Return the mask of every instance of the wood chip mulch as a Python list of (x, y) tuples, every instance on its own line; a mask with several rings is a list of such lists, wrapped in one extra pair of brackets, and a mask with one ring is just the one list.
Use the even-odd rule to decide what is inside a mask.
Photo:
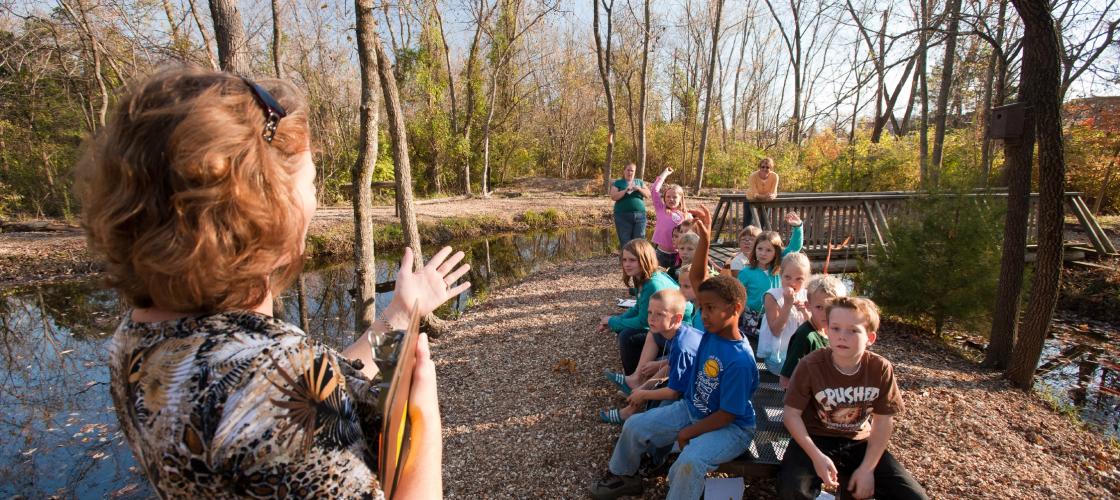
[[(447, 498), (586, 498), (590, 486), (604, 470), (621, 427), (598, 423), (596, 411), (622, 402), (621, 396), (602, 376), (603, 369), (620, 369), (615, 336), (595, 332), (599, 316), (618, 313), (613, 301), (625, 295), (615, 256), (554, 266), (510, 287), (493, 292), (484, 303), (468, 312), (432, 344), (437, 367), (444, 432), (444, 482)], [(894, 362), (907, 407), (899, 418), (889, 448), (934, 498), (1113, 498), (1120, 489), (1120, 454), (1116, 446), (1052, 410), (1037, 397), (1014, 389), (996, 373), (984, 371), (908, 325), (886, 322), (873, 349)], [(767, 498), (773, 495), (773, 481), (748, 480), (746, 498)], [(645, 498), (662, 498), (666, 490), (665, 479), (647, 480)]]

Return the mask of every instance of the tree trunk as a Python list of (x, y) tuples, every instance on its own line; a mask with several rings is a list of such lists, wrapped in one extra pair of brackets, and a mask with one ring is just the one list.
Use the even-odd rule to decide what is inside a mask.
[(498, 87), (497, 82), (496, 75), (499, 70), (497, 67), (492, 69), (490, 77), (490, 89), (487, 101), (487, 115), (483, 125), (483, 164), (482, 187), (482, 194), (485, 198), (490, 195), (490, 143), (491, 127), (494, 115)]
[(417, 270), (422, 267), (423, 259), (415, 212), (406, 124), (393, 69), (379, 38), (375, 33), (373, 41), (377, 62), (378, 75), (386, 108), (388, 123), (388, 129), (394, 162), (394, 174), (397, 209), (401, 221), (405, 245), (413, 250)]
[(919, 45), (919, 61), (918, 66), (920, 110), (919, 151), (920, 184), (923, 189), (929, 189), (929, 153), (928, 130), (928, 95), (927, 72), (927, 55), (929, 35), (929, 0), (919, 0), (921, 9), (920, 20), (921, 31)]
[(948, 25), (945, 43), (945, 54), (942, 63), (942, 71), (939, 91), (934, 118), (935, 132), (932, 155), (928, 173), (931, 187), (936, 187), (939, 183), (939, 175), (941, 170), (950, 94), (952, 90), (953, 72), (956, 59), (957, 34), (960, 18), (961, 0), (949, 0), (947, 7)]
[(177, 54), (178, 59), (185, 61), (188, 60), (189, 52), (189, 40), (183, 37), (179, 24), (176, 19), (175, 7), (171, 5), (170, 0), (161, 0), (162, 6), (168, 21), (169, 31), (169, 35), (173, 52)]
[(219, 66), (222, 70), (241, 75), (248, 75), (249, 67), (249, 61), (247, 51), (247, 40), (244, 30), (241, 17), (235, 0), (209, 0), (211, 15), (214, 25), (215, 37), (217, 41)]
[[(748, 19), (744, 19), (740, 45), (739, 55), (732, 87), (733, 91), (731, 118), (731, 122), (730, 126), (733, 140), (738, 138), (737, 130), (738, 118), (740, 109), (739, 106), (740, 76), (742, 72), (742, 66), (749, 33), (749, 28), (751, 24)], [(747, 110), (742, 110), (745, 116)]]
[(296, 289), (300, 328), (306, 333), (310, 331), (310, 320), (306, 295), (306, 276), (301, 272), (296, 281)]
[(358, 53), (361, 77), (361, 101), (359, 113), (360, 128), (358, 157), (351, 171), (355, 228), (355, 278), (356, 282), (355, 331), (364, 332), (376, 319), (376, 305), (375, 300), (376, 274), (372, 208), (372, 180), (378, 152), (378, 112), (379, 104), (376, 93), (377, 70), (376, 54), (376, 21), (373, 14), (374, 0), (355, 0)]
[(643, 48), (640, 80), (639, 99), (639, 108), (637, 154), (637, 178), (644, 178), (646, 166), (646, 153), (647, 97), (649, 51), (651, 32), (650, 0), (645, 0), (643, 12), (644, 19), (643, 40)]
[(279, 4), (279, 0), (271, 0), (271, 6), (273, 23), (272, 42), (272, 60), (274, 68), (274, 74), (276, 78), (283, 78), (283, 73), (281, 65), (281, 9)]
[[(1028, 112), (1022, 137), (1005, 141), (1005, 171), (1009, 180), (1007, 208), (1005, 219), (1000, 274), (990, 333), (990, 340), (983, 364), (987, 367), (999, 369), (1006, 367), (1017, 334), (1019, 315), (1020, 297), (1023, 281), (1029, 212), (1033, 154), (1035, 137), (1033, 116)], [(1024, 88), (1020, 93), (1020, 101), (1027, 102), (1029, 97)]]
[(1060, 77), (1061, 65), (1060, 41), (1047, 0), (1012, 0), (1025, 24), (1022, 70), (1020, 82), (1034, 117), (1034, 124), (1038, 141), (1039, 179), (1038, 247), (1034, 275), (1030, 297), (1017, 341), (1008, 366), (1007, 375), (1014, 385), (1024, 390), (1031, 389), (1034, 375), (1053, 314), (1061, 284), (1061, 271), (1063, 252), (1063, 236), (1062, 232), (1065, 170), (1061, 115)]
[[(990, 185), (992, 158), (992, 142), (989, 138), (991, 127), (991, 108), (1002, 105), (1006, 66), (1005, 56), (993, 50), (986, 73), (985, 79), (986, 83), (984, 90), (984, 109), (982, 110), (984, 121), (981, 152), (982, 186), (986, 188)], [(1001, 52), (1003, 45), (1007, 0), (997, 0), (999, 4), (999, 12), (997, 21), (996, 44)]]
[[(896, 137), (905, 135), (904, 126), (908, 125), (904, 122), (901, 126), (894, 114), (894, 108), (898, 98), (901, 94), (906, 82), (910, 77), (916, 61), (916, 57), (911, 57), (904, 69), (904, 73), (899, 80), (894, 90), (887, 99), (881, 116), (876, 119), (870, 141), (878, 144), (881, 140), (882, 133), (889, 120), (893, 125), (894, 134)], [(912, 106), (912, 101), (913, 93), (911, 93), (911, 98), (907, 106), (906, 115), (903, 120), (907, 120)]]
[(479, 0), (478, 9), (478, 17), (468, 54), (465, 71), (465, 99), (464, 103), (465, 113), (464, 120), (462, 124), (462, 143), (466, 148), (467, 152), (462, 160), (460, 180), (462, 193), (467, 196), (472, 195), (470, 178), (471, 162), (471, 131), (474, 115), (478, 81), (475, 77), (476, 69), (478, 65), (478, 53), (483, 29), (496, 7), (487, 8), (485, 0)]
[[(97, 112), (97, 124), (98, 128), (104, 127), (106, 123), (107, 113), (110, 103), (108, 86), (102, 73), (102, 53), (90, 22), (87, 7), (79, 0), (77, 4), (79, 18), (75, 20), (80, 23), (89, 45), (94, 77), (97, 83), (101, 102)], [(124, 76), (118, 74), (118, 78)]]
[(604, 89), (607, 109), (608, 129), (606, 156), (603, 168), (603, 193), (609, 192), (611, 181), (615, 131), (616, 131), (613, 97), (610, 81), (612, 30), (613, 25), (612, 12), (614, 0), (603, 4), (606, 16), (605, 52), (603, 42), (600, 36), (599, 0), (591, 0), (593, 4), (593, 32), (596, 49), (597, 66)]
[(1098, 196), (1094, 202), (1093, 215), (1099, 215), (1103, 201), (1108, 195), (1116, 163), (1117, 157), (1120, 156), (1120, 145), (1114, 152), (1110, 161), (1106, 169), (1105, 177)]
[[(919, 86), (919, 75), (920, 71), (915, 71), (912, 78), (908, 101), (903, 115), (903, 119), (898, 132), (900, 136), (904, 136), (909, 133), (911, 126), (911, 121), (915, 98), (917, 98)], [(918, 63), (921, 63), (923, 57), (920, 53), (914, 57)]]
[(220, 69), (214, 53), (213, 42), (209, 33), (198, 14), (198, 10), (196, 4), (196, 0), (188, 0), (192, 16), (199, 30), (207, 56), (208, 61), (212, 69)]
[(707, 73), (706, 94), (703, 112), (703, 118), (697, 164), (697, 177), (695, 181), (695, 193), (699, 195), (703, 184), (705, 164), (705, 157), (711, 113), (711, 104), (713, 96), (713, 85), (716, 78), (715, 71), (716, 61), (719, 53), (718, 42), (724, 0), (717, 0), (714, 26), (712, 32), (712, 38), (711, 53)]

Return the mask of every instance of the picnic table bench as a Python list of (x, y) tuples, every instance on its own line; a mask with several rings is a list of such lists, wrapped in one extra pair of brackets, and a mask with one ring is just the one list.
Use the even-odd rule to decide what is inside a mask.
[(744, 477), (775, 477), (791, 438), (783, 423), (784, 392), (779, 385), (779, 377), (769, 372), (763, 361), (757, 361), (759, 373), (759, 385), (752, 399), (756, 420), (755, 434), (747, 451), (739, 457), (720, 466), (716, 471)]

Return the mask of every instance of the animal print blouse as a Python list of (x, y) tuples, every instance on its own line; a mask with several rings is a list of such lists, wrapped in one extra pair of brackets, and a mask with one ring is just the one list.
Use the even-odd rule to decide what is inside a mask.
[(346, 498), (383, 498), (376, 476), (372, 442), (377, 394), (373, 384), (358, 372), (359, 363), (352, 363), (333, 350), (307, 338), (302, 331), (279, 320), (251, 312), (230, 312), (155, 323), (132, 322), (130, 311), (116, 331), (111, 348), (111, 393), (122, 430), (137, 460), (161, 498), (289, 497)]

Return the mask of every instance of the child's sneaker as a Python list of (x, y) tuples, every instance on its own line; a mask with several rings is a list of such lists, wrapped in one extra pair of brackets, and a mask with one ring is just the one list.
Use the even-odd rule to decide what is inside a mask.
[(608, 471), (603, 476), (591, 489), (591, 496), (597, 500), (612, 500), (624, 496), (641, 494), (643, 490), (641, 479), (636, 476), (618, 476)]

